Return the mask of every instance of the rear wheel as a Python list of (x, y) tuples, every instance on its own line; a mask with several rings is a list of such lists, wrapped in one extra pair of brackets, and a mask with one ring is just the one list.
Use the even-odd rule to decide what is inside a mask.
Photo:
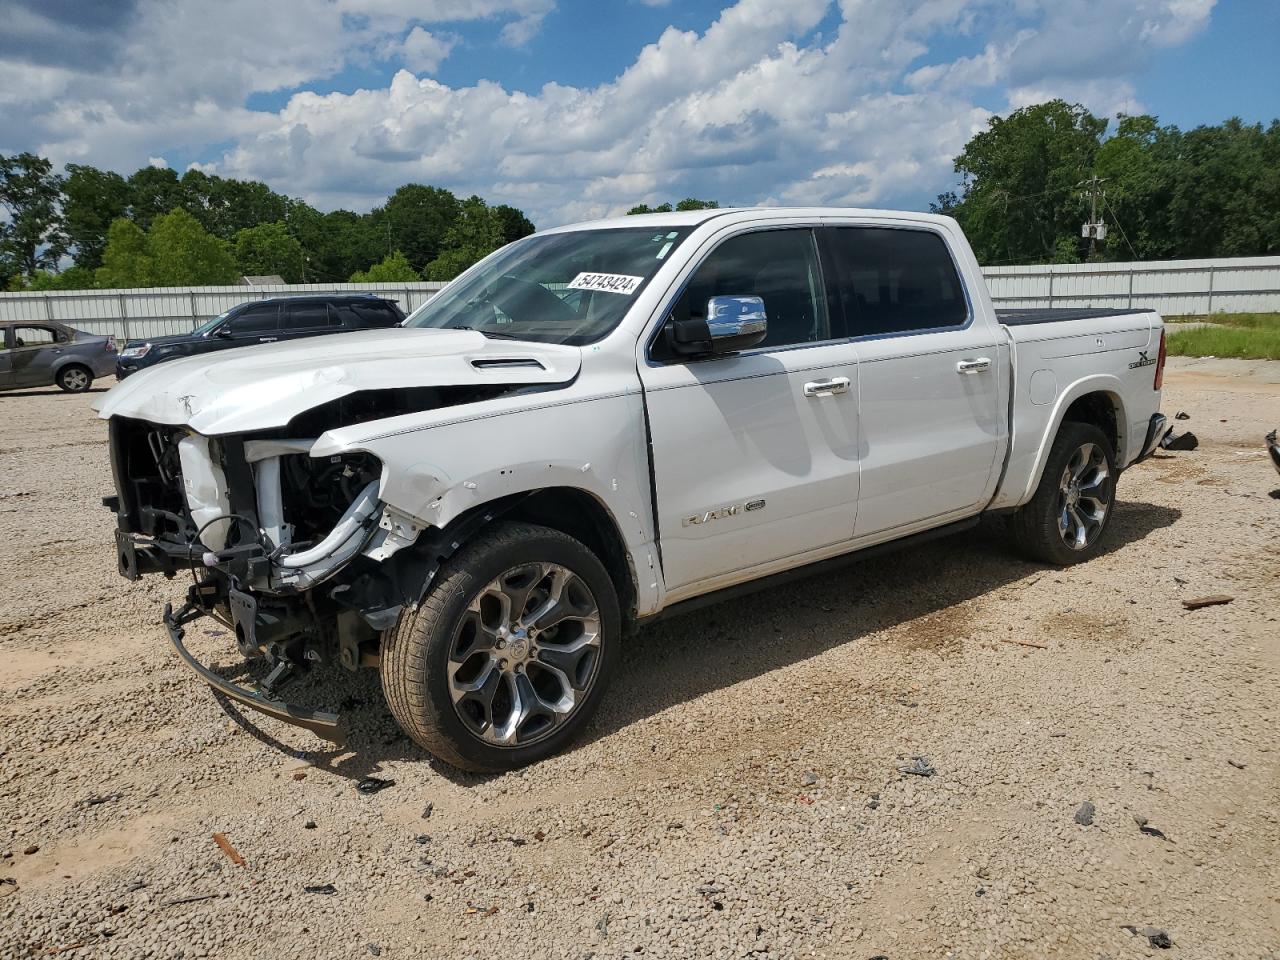
[(1089, 424), (1065, 422), (1058, 432), (1034, 497), (1010, 518), (1009, 529), (1020, 548), (1030, 557), (1057, 565), (1070, 565), (1092, 558), (1101, 550), (1114, 507), (1117, 473), (1111, 442), (1099, 428)]
[(597, 708), (616, 660), (621, 624), (616, 591), (603, 565), (584, 545), (559, 531), (529, 524), (513, 523), (499, 525), (462, 549), (443, 569), (416, 612), (405, 611), (396, 627), (384, 636), (381, 660), (382, 685), (393, 716), (409, 736), (439, 758), (461, 768), (479, 772), (501, 772), (535, 762), (563, 748), (579, 734)]
[(92, 372), (86, 367), (76, 364), (71, 364), (62, 368), (56, 376), (56, 383), (63, 391), (75, 393), (87, 391), (92, 383)]

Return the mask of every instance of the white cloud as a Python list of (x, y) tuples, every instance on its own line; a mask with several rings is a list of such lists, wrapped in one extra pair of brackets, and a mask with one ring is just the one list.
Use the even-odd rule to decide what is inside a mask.
[[(73, 64), (13, 65), (0, 52), (0, 148), (35, 147), (58, 160), (75, 159), (126, 170), (159, 151), (207, 156), (210, 144), (233, 144), (203, 169), (265, 179), (277, 189), (325, 206), (370, 207), (402, 182), (428, 182), (523, 207), (542, 226), (619, 212), (634, 204), (703, 195), (728, 203), (917, 203), (951, 183), (951, 159), (989, 117), (980, 103), (1014, 107), (1056, 96), (1078, 99), (1102, 114), (1137, 109), (1132, 78), (1148, 52), (1187, 41), (1210, 17), (1214, 0), (795, 0), (739, 0), (701, 32), (668, 28), (638, 51), (630, 65), (611, 81), (583, 87), (554, 83), (523, 92), (483, 80), (456, 88), (430, 78), (460, 39), (435, 27), (481, 18), (500, 23), (501, 43), (524, 44), (551, 10), (553, 0), (231, 0), (211, 5), (193, 0), (142, 0), (122, 39), (117, 70), (83, 74)], [(346, 92), (311, 92), (347, 64), (377, 61), (403, 66), (385, 86)], [(250, 93), (300, 88), (278, 112), (246, 108)], [(29, 131), (21, 144), (4, 141), (18, 129)], [(833, 33), (824, 24), (835, 9), (840, 19)], [(941, 56), (961, 41), (965, 55)]]
[(163, 157), (155, 156), (150, 156), (147, 160), (147, 165), (151, 167), (163, 169), (169, 167), (168, 162)]
[(433, 34), (416, 25), (403, 40), (387, 44), (383, 49), (383, 56), (389, 59), (399, 59), (410, 71), (420, 74), (434, 74), (456, 44), (456, 38)]

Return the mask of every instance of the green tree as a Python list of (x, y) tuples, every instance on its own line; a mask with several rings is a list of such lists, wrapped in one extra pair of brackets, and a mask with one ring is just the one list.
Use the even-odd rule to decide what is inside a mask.
[(457, 219), (444, 237), (444, 248), (438, 257), (429, 263), (424, 271), (424, 276), (430, 281), (449, 281), (503, 244), (500, 221), (480, 197), (474, 195), (463, 201)]
[(184, 206), (185, 196), (177, 174), (172, 168), (148, 166), (136, 171), (127, 178), (129, 193), (129, 208), (128, 217), (144, 230), (148, 230), (154, 220), (174, 209)]
[(955, 160), (955, 170), (964, 177), (960, 202), (950, 209), (965, 230), (981, 262), (1044, 262), (1061, 256), (1060, 238), (1077, 237), (1077, 249), (1082, 252), (1087, 241), (1079, 241), (1082, 209), (1079, 184), (1090, 176), (1107, 123), (1083, 107), (1056, 100), (1015, 111), (1007, 117), (992, 117), (988, 129), (974, 136)]
[(414, 268), (420, 270), (448, 246), (446, 235), (460, 214), (462, 206), (454, 195), (446, 189), (414, 183), (401, 186), (390, 196), (385, 204), (372, 210), (370, 218), (374, 231), (383, 242), (384, 251), (401, 250)]
[(499, 222), (499, 229), (503, 244), (510, 243), (536, 232), (536, 227), (521, 210), (505, 204), (501, 204), (491, 208), (493, 214)]
[(0, 156), (0, 209), (6, 214), (0, 222), (0, 261), (6, 261), (9, 267), (4, 272), (31, 278), (37, 271), (55, 267), (67, 249), (66, 237), (61, 228), (60, 208), (62, 178), (52, 172), (52, 165), (47, 159), (26, 152), (12, 156)]
[(93, 270), (101, 265), (109, 227), (113, 221), (126, 215), (130, 204), (130, 189), (125, 179), (117, 173), (101, 170), (88, 165), (68, 164), (63, 185), (62, 215), (63, 225), (77, 265)]
[(380, 262), (372, 265), (367, 271), (359, 271), (350, 275), (350, 283), (386, 283), (419, 281), (421, 277), (413, 268), (403, 253), (398, 250), (390, 254)]
[(229, 241), (241, 230), (260, 225), (284, 220), (289, 202), (286, 197), (271, 190), (265, 183), (221, 178), (192, 168), (182, 175), (179, 184), (182, 206), (196, 217), (206, 230), (216, 236)]
[(127, 219), (121, 218), (112, 222), (109, 228), (102, 258), (102, 265), (95, 270), (95, 286), (102, 288), (127, 288), (154, 286), (155, 271), (150, 254), (147, 236), (137, 224)]
[(13, 289), (37, 291), (68, 290), (84, 290), (94, 288), (96, 284), (94, 271), (84, 266), (74, 265), (61, 272), (39, 271), (25, 284), (16, 285)]
[(307, 281), (344, 282), (352, 273), (365, 270), (386, 254), (385, 236), (379, 239), (369, 217), (344, 210), (321, 213), (300, 200), (290, 200), (285, 221), (291, 234), (301, 242), (305, 256)]
[(718, 201), (693, 198), (685, 198), (674, 205), (668, 201), (654, 207), (643, 203), (633, 207), (627, 211), (628, 215), (634, 215), (652, 213), (663, 213), (675, 211), (689, 211), (707, 209), (718, 209), (720, 205)]
[(243, 275), (280, 275), (288, 284), (302, 281), (305, 266), (303, 246), (291, 233), (283, 220), (242, 229), (235, 234), (233, 246), (234, 256), (238, 271)]
[(154, 268), (154, 286), (214, 285), (235, 283), (239, 277), (234, 259), (225, 242), (205, 231), (193, 215), (183, 209), (175, 209), (155, 220), (147, 233), (147, 246)]

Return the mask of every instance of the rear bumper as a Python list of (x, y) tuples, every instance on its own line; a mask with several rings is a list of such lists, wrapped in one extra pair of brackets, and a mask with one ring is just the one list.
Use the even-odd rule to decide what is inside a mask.
[(1145, 460), (1158, 448), (1161, 441), (1170, 428), (1167, 419), (1163, 414), (1156, 413), (1151, 416), (1140, 454), (1134, 461), (1135, 464)]
[(245, 687), (230, 682), (203, 665), (184, 646), (184, 626), (205, 615), (205, 611), (189, 600), (182, 609), (175, 613), (169, 603), (165, 605), (163, 619), (171, 643), (184, 664), (218, 693), (244, 706), (286, 723), (306, 729), (320, 737), (339, 745), (345, 744), (345, 736), (341, 728), (339, 715), (328, 711), (314, 710), (288, 703), (257, 687)]

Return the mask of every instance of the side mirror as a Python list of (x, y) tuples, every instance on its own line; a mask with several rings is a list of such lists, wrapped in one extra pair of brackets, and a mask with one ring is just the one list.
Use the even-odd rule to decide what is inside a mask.
[(225, 324), (219, 327), (213, 332), (213, 336), (226, 339), (233, 337), (233, 332), (231, 329), (229, 324)]
[(706, 317), (673, 322), (671, 343), (676, 352), (683, 355), (724, 355), (747, 349), (760, 343), (767, 335), (767, 317), (763, 299), (756, 296), (713, 296), (707, 302)]

